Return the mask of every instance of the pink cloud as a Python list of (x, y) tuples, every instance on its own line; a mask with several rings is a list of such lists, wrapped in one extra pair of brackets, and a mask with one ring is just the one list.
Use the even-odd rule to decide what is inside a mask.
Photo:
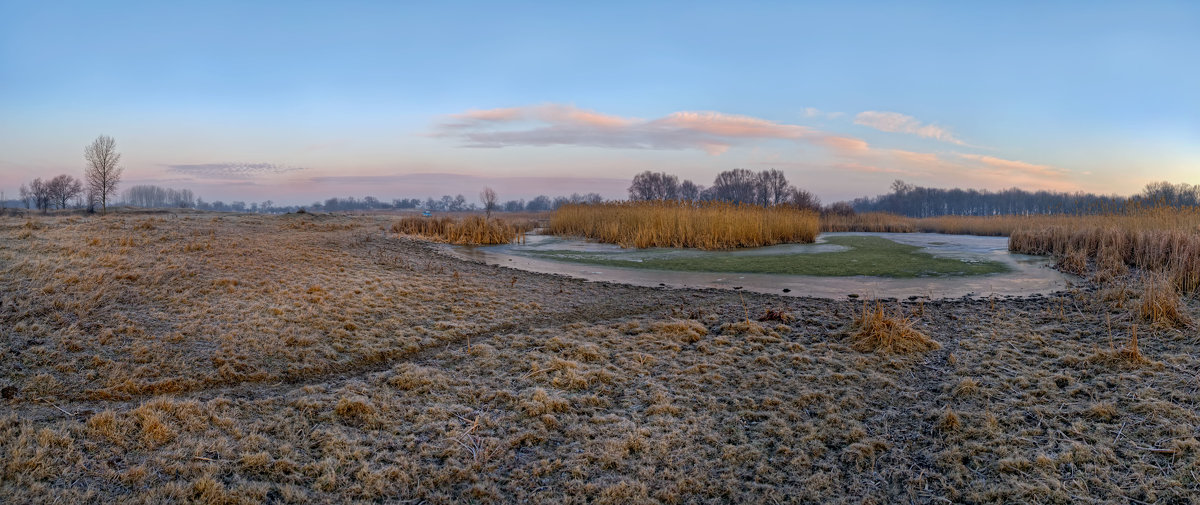
[(490, 147), (566, 145), (632, 149), (696, 149), (718, 156), (737, 145), (760, 140), (800, 140), (821, 142), (824, 134), (804, 126), (777, 122), (759, 118), (708, 111), (679, 111), (660, 118), (648, 120), (616, 116), (559, 104), (544, 104), (534, 106), (470, 111), (450, 116), (450, 120), (437, 126), (432, 135), (460, 139), (467, 147)]
[(867, 126), (881, 131), (906, 133), (934, 139), (959, 145), (965, 145), (962, 141), (954, 137), (952, 133), (945, 129), (936, 125), (923, 123), (914, 117), (894, 112), (872, 111), (866, 111), (857, 115), (854, 122), (860, 125)]
[(677, 112), (649, 123), (650, 127), (663, 127), (671, 129), (687, 130), (725, 137), (754, 138), (775, 138), (780, 139), (801, 138), (812, 133), (812, 130), (802, 126), (783, 124), (748, 116), (730, 115), (713, 112)]
[(472, 109), (464, 113), (451, 116), (469, 121), (508, 121), (522, 118), (522, 113), (521, 109), (515, 108), (496, 108), (498, 109), (480, 110)]
[(557, 124), (564, 124), (606, 127), (617, 127), (629, 125), (633, 120), (577, 108), (569, 105), (555, 104), (542, 104), (534, 106), (489, 109), (483, 110), (470, 110), (464, 113), (451, 115), (456, 121), (441, 126), (462, 127), (478, 126), (485, 123), (496, 123), (522, 121), (533, 121)]
[(1034, 189), (1064, 190), (1071, 187), (1067, 171), (1049, 166), (976, 154), (954, 153), (950, 156), (944, 156), (937, 153), (918, 152), (896, 149), (877, 149), (831, 137), (822, 141), (836, 151), (842, 161), (832, 165), (838, 169), (869, 173), (903, 174), (907, 178), (916, 178), (915, 182), (936, 185), (951, 181), (961, 184), (995, 188), (1004, 188), (1018, 186)]
[(871, 151), (868, 143), (860, 139), (840, 136), (823, 136), (816, 141), (820, 143), (840, 154), (849, 155), (865, 154)]
[(930, 166), (941, 163), (941, 159), (934, 153), (921, 153), (894, 149), (890, 151), (892, 155), (900, 159), (914, 164)]
[(1063, 175), (1065, 171), (1061, 169), (1045, 165), (1040, 165), (1014, 160), (1008, 160), (985, 155), (971, 154), (958, 154), (963, 158), (977, 161), (988, 167), (1005, 171), (1014, 172), (1036, 176), (1049, 177), (1057, 177)]

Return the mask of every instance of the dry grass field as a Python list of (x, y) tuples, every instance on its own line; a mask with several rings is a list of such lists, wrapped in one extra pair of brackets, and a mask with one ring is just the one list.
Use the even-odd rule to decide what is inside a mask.
[[(705, 291), (655, 289), (587, 282), (460, 261), (439, 253), (438, 245), (396, 236), (387, 216), (112, 215), (105, 217), (0, 218), (0, 500), (21, 503), (991, 503), (1191, 503), (1200, 491), (1200, 342), (1194, 323), (1200, 305), (1193, 297), (1173, 297), (1174, 320), (1157, 295), (1174, 287), (1166, 278), (1142, 285), (1125, 277), (1038, 297), (860, 302)], [(1149, 277), (1133, 266), (1132, 278)]]

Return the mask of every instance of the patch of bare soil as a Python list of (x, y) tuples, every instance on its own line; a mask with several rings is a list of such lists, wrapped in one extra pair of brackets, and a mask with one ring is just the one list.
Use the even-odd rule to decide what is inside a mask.
[[(1193, 326), (1146, 324), (1137, 314), (1136, 291), (1116, 296), (1087, 287), (1046, 297), (881, 301), (880, 319), (866, 320), (862, 302), (621, 286), (530, 273), (455, 260), (428, 244), (390, 236), (384, 217), (186, 215), (175, 217), (0, 219), (0, 353), (0, 499), (15, 503), (90, 502), (314, 503), (381, 502), (697, 503), (751, 502), (1188, 503), (1200, 488), (1199, 340)], [(870, 324), (889, 340), (925, 337), (912, 353), (858, 344)], [(1184, 299), (1180, 311), (1196, 316), (1197, 301)]]

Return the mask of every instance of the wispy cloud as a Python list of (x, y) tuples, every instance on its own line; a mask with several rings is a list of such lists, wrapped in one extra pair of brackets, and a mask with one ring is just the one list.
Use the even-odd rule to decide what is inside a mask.
[(802, 112), (803, 117), (808, 118), (817, 118), (836, 119), (845, 115), (843, 112), (835, 112), (823, 111), (819, 109), (811, 107), (806, 107)]
[(852, 156), (865, 154), (872, 151), (868, 143), (860, 139), (850, 137), (836, 136), (825, 136), (818, 139), (817, 142), (829, 148), (838, 154)]
[(1041, 165), (1015, 160), (1011, 160), (1003, 159), (991, 156), (974, 154), (958, 154), (961, 158), (977, 161), (987, 167), (1009, 173), (1014, 173), (1040, 177), (1058, 177), (1064, 174), (1066, 171), (1062, 169), (1046, 165)]
[(855, 123), (882, 131), (905, 133), (965, 146), (965, 143), (958, 139), (948, 130), (936, 125), (923, 123), (912, 116), (894, 112), (874, 111), (865, 111), (855, 116)]
[(469, 147), (498, 148), (513, 146), (540, 146), (563, 145), (634, 149), (698, 149), (717, 156), (738, 144), (757, 140), (778, 139), (819, 141), (827, 135), (807, 127), (746, 116), (707, 111), (680, 111), (655, 119), (641, 119), (616, 116), (559, 104), (545, 104), (533, 106), (469, 111), (451, 116), (448, 120), (436, 126), (433, 136), (457, 138)]
[(883, 149), (841, 140), (827, 139), (840, 161), (832, 165), (835, 169), (857, 172), (901, 175), (928, 184), (943, 184), (947, 181), (958, 181), (954, 184), (973, 184), (996, 188), (1018, 186), (1030, 188), (1062, 190), (1071, 187), (1071, 171), (1056, 167), (969, 153), (943, 153), (917, 152), (898, 149)]
[(263, 175), (276, 174), (302, 170), (306, 169), (302, 167), (296, 167), (267, 163), (206, 163), (204, 164), (177, 164), (167, 165), (168, 170), (172, 172), (194, 176), (203, 177), (246, 178)]

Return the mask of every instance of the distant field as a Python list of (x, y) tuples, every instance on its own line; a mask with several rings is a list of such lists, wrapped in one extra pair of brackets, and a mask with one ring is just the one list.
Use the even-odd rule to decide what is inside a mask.
[[(546, 276), (452, 259), (426, 242), (399, 237), (390, 230), (396, 216), (172, 214), (107, 216), (0, 217), (0, 444), (0, 502), (13, 503), (865, 503), (1189, 503), (1200, 489), (1199, 341), (1195, 324), (1200, 301), (1176, 294), (1174, 285), (1131, 264), (1126, 275), (1093, 280), (1049, 297), (865, 302), (781, 297), (738, 292), (650, 289)], [(1088, 257), (1089, 278), (1104, 267)]]

